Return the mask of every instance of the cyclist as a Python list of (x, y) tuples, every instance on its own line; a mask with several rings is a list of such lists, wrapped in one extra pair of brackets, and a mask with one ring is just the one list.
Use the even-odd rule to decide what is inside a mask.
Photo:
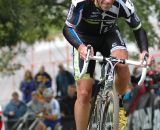
[[(135, 11), (133, 3), (129, 0), (72, 0), (69, 12), (63, 29), (63, 33), (65, 37), (68, 41), (74, 48), (74, 66), (75, 78), (77, 81), (77, 99), (75, 105), (75, 117), (77, 130), (87, 130), (87, 124), (90, 107), (90, 100), (92, 91), (93, 79), (92, 79), (95, 67), (95, 61), (90, 61), (88, 69), (87, 74), (80, 79), (79, 80), (79, 75), (82, 69), (83, 65), (83, 61), (86, 57), (87, 49), (86, 45), (90, 44), (93, 48), (91, 52), (91, 56), (95, 54), (98, 50), (104, 56), (109, 56), (110, 54), (118, 58), (127, 59), (128, 55), (127, 49), (125, 44), (121, 37), (119, 29), (116, 23), (116, 21), (119, 17), (123, 17), (127, 23), (133, 30), (133, 32), (137, 41), (138, 46), (140, 50), (140, 54), (141, 60), (144, 56), (144, 54), (148, 53), (148, 45), (147, 36)], [(117, 90), (120, 95), (123, 95), (126, 91), (130, 75), (128, 65), (118, 65), (117, 67), (116, 82)]]

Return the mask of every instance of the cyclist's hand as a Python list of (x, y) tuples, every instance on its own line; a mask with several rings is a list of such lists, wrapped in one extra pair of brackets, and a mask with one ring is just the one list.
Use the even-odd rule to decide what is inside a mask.
[[(83, 44), (82, 44), (78, 47), (78, 51), (80, 55), (81, 60), (82, 59), (86, 59), (87, 55), (87, 46), (86, 46)], [(91, 47), (91, 51), (90, 56), (93, 56), (94, 54), (93, 47)]]
[(147, 62), (148, 65), (151, 65), (153, 58), (153, 56), (149, 55), (147, 51), (142, 51), (144, 52), (140, 53), (140, 59), (143, 63), (145, 54), (148, 54), (149, 56)]

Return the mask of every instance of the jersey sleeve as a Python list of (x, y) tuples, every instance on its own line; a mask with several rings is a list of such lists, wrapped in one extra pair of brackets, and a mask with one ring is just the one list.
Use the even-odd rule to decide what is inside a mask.
[(138, 30), (140, 27), (141, 29), (141, 22), (139, 18), (135, 12), (128, 18), (126, 18), (126, 20), (127, 24), (131, 27), (133, 31)]
[(126, 18), (125, 19), (127, 23), (132, 29), (134, 33), (137, 43), (138, 46), (140, 50), (140, 52), (147, 51), (148, 51), (148, 41), (147, 36), (145, 31), (141, 25), (141, 22), (135, 11), (133, 3), (132, 4), (131, 0), (119, 0), (120, 2), (119, 18), (120, 17)]
[(141, 22), (139, 18), (136, 13), (134, 6), (131, 0), (120, 0), (120, 17), (126, 18), (125, 19), (126, 21), (129, 26), (134, 30), (136, 30), (140, 28), (141, 26)]
[(82, 45), (82, 42), (78, 36), (75, 30), (75, 28), (79, 23), (81, 19), (84, 5), (85, 4), (85, 0), (72, 0), (72, 3), (69, 10), (66, 21), (65, 20), (65, 25), (63, 29), (63, 34), (68, 41), (73, 47), (78, 48), (81, 43)]
[(72, 3), (69, 10), (66, 21), (65, 23), (70, 27), (76, 28), (74, 27), (77, 26), (79, 23), (81, 19), (83, 9), (84, 3), (85, 2), (76, 3), (76, 4), (72, 2)]

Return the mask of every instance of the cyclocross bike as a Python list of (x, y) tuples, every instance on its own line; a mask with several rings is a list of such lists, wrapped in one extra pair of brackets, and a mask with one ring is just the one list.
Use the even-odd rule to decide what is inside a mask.
[(88, 65), (90, 60), (95, 60), (102, 63), (101, 68), (101, 74), (100, 81), (96, 87), (97, 88), (98, 88), (91, 101), (91, 108), (89, 117), (88, 126), (87, 130), (118, 130), (119, 124), (119, 98), (115, 88), (114, 79), (115, 81), (115, 69), (116, 65), (120, 63), (120, 64), (137, 65), (142, 67), (142, 73), (141, 78), (138, 84), (139, 85), (141, 85), (143, 82), (146, 76), (147, 68), (147, 58), (148, 56), (146, 55), (143, 62), (123, 59), (118, 59), (114, 57), (111, 56), (107, 58), (102, 56), (96, 56), (90, 57), (91, 46), (89, 44), (88, 49), (87, 58), (85, 59), (83, 68), (81, 73), (80, 75), (80, 79), (87, 71)]

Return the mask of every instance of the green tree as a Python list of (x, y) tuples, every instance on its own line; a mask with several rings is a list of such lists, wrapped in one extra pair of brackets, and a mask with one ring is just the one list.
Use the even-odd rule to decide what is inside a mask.
[(56, 2), (56, 0), (0, 0), (0, 46), (10, 46), (15, 45), (20, 42), (24, 41), (29, 44), (31, 44), (36, 40), (42, 39), (43, 38), (47, 38), (47, 37), (51, 31), (52, 32), (56, 31), (62, 27), (62, 24), (64, 20), (65, 16), (64, 14), (67, 7), (68, 2), (65, 1), (61, 3)]
[[(55, 35), (55, 33), (60, 32), (64, 22), (66, 9), (68, 8), (67, 5), (69, 6), (69, 2), (65, 1), (64, 1), (60, 3), (58, 1), (54, 0), (0, 0), (0, 72), (6, 72), (8, 71), (12, 73), (15, 70), (21, 67), (21, 65), (13, 62), (13, 60), (18, 53), (22, 53), (24, 52), (23, 47), (21, 50), (21, 46), (18, 45), (20, 43), (23, 41), (31, 45), (37, 40), (43, 39), (47, 39), (50, 35)], [(17, 52), (15, 52), (14, 47), (16, 46), (17, 48), (17, 44), (19, 48)]]

